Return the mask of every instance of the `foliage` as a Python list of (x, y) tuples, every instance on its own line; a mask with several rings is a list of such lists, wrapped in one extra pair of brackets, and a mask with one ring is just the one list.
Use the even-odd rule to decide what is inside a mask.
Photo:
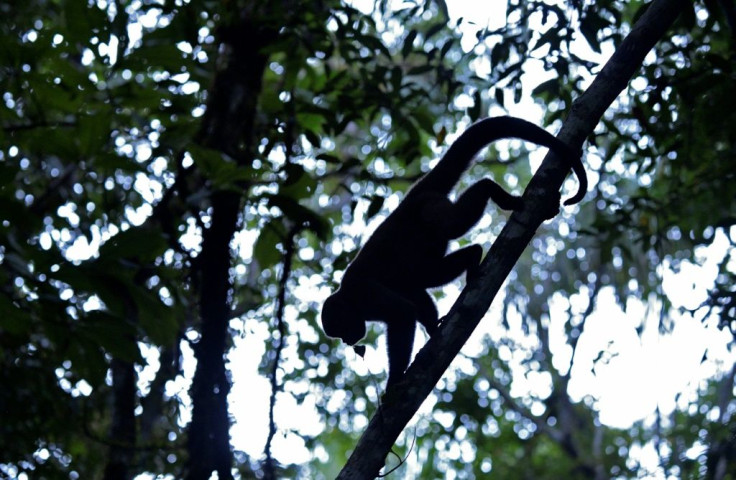
[[(334, 478), (380, 399), (382, 372), (322, 335), (317, 319), (319, 305), (361, 243), (362, 227), (372, 228), (463, 125), (531, 98), (546, 111), (545, 125), (554, 125), (599, 69), (604, 53), (616, 48), (645, 5), (640, 2), (509, 2), (501, 28), (485, 27), (474, 19), (451, 20), (444, 2), (378, 2), (371, 13), (334, 0), (280, 2), (278, 7), (253, 2), (0, 1), (0, 202), (0, 422), (0, 476), (24, 478), (111, 478), (122, 457), (128, 479), (138, 474), (181, 476), (194, 452), (186, 443), (193, 398), (187, 392), (192, 360), (207, 349), (208, 317), (201, 312), (204, 262), (211, 257), (203, 238), (213, 231), (222, 197), (235, 198), (237, 233), (225, 239), (231, 263), (216, 285), (226, 290), (227, 348), (243, 336), (264, 344), (260, 371), (277, 385), (275, 427), (314, 454), (313, 461), (297, 461), (276, 441), (274, 452), (282, 478)], [(591, 137), (586, 161), (596, 186), (576, 213), (565, 213), (542, 230), (517, 266), (503, 297), (466, 357), (461, 357), (395, 451), (408, 461), (393, 475), (420, 478), (531, 477), (538, 478), (624, 478), (655, 474), (694, 478), (735, 475), (733, 371), (734, 309), (734, 111), (734, 39), (728, 2), (693, 3)], [(682, 392), (670, 412), (659, 412), (621, 431), (601, 423), (598, 394), (572, 395), (576, 378), (611, 362), (616, 350), (595, 347), (590, 362), (579, 356), (607, 289), (627, 312), (638, 298), (658, 310), (663, 339), (688, 315), (731, 334), (719, 355), (714, 345), (703, 355), (708, 377), (691, 392)], [(702, 305), (668, 297), (662, 279), (675, 269), (705, 262), (704, 247), (726, 244)], [(521, 191), (532, 173), (523, 148), (511, 141), (472, 175), (492, 175)], [(252, 40), (245, 20), (263, 43), (264, 68), (224, 63), (229, 46)], [(241, 477), (261, 477), (268, 468), (259, 451), (237, 452), (232, 465)], [(278, 406), (288, 404), (319, 418), (322, 432), (309, 431), (281, 414)], [(480, 224), (473, 241), (488, 244), (498, 230), (499, 215)], [(372, 329), (365, 342), (369, 357), (382, 359), (379, 330)], [(227, 109), (245, 91), (253, 115)], [(654, 445), (658, 472), (638, 452)], [(252, 91), (240, 90), (242, 78), (257, 78)], [(461, 39), (461, 30), (474, 27), (475, 42)], [(119, 423), (128, 414), (136, 420), (132, 431)], [(644, 338), (645, 318), (634, 327)], [(286, 302), (278, 315), (279, 291)]]

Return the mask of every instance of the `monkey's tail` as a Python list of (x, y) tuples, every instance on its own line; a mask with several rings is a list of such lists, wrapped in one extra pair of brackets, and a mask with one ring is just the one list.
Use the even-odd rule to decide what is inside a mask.
[(587, 174), (582, 161), (581, 154), (574, 154), (570, 157), (565, 157), (570, 159), (569, 162), (573, 171), (574, 172), (579, 183), (578, 190), (575, 195), (564, 201), (564, 205), (572, 205), (580, 202), (587, 192), (588, 184)]
[(580, 186), (576, 195), (565, 201), (565, 205), (579, 202), (587, 191), (587, 176), (579, 156), (570, 147), (542, 128), (530, 122), (519, 118), (508, 116), (500, 116), (483, 119), (473, 124), (458, 137), (435, 167), (420, 180), (412, 189), (415, 190), (448, 194), (456, 184), (476, 154), (485, 146), (500, 139), (507, 138), (517, 138), (549, 148), (568, 162), (578, 178)]

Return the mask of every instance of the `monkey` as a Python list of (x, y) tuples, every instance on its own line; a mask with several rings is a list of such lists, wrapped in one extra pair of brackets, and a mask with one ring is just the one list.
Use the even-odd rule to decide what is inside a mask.
[[(340, 286), (323, 304), (321, 315), (322, 327), (327, 336), (340, 339), (353, 347), (366, 334), (366, 321), (382, 321), (387, 327), (388, 373), (387, 388), (400, 380), (409, 365), (417, 320), (431, 336), (438, 329), (438, 310), (426, 289), (445, 285), (465, 272), (468, 279), (477, 273), (483, 251), (481, 246), (474, 244), (447, 254), (450, 241), (465, 234), (479, 221), (490, 198), (503, 210), (522, 210), (522, 198), (507, 192), (493, 180), (484, 178), (472, 185), (453, 202), (448, 197), (475, 156), (484, 146), (503, 138), (518, 138), (549, 148), (568, 162), (579, 181), (578, 193), (563, 203), (569, 205), (579, 202), (587, 192), (587, 176), (580, 157), (564, 143), (537, 125), (515, 117), (503, 116), (483, 119), (473, 124), (457, 138), (434, 168), (419, 179), (409, 190), (398, 206), (378, 227), (346, 269)], [(559, 210), (555, 210), (548, 218), (552, 218)]]

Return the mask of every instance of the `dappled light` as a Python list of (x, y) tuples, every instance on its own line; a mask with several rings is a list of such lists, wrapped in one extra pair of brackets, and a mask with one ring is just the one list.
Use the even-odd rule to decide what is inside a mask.
[(0, 0), (0, 384), (0, 477), (18, 479), (245, 479), (422, 478), (725, 479), (736, 477), (736, 260), (736, 200), (733, 6), (723, 2), (521, 2), (325, 0), (271, 2)]

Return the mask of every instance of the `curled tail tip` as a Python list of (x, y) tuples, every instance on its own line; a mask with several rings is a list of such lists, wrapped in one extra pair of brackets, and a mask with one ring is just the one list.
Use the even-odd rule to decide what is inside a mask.
[(587, 192), (587, 191), (581, 188), (574, 196), (569, 198), (562, 203), (566, 206), (568, 206), (573, 205), (579, 203), (584, 197)]
[(578, 191), (574, 196), (564, 201), (565, 206), (573, 205), (579, 203), (587, 193), (588, 183), (587, 173), (582, 162), (582, 149), (569, 158), (575, 159), (572, 163), (572, 169), (579, 182)]

